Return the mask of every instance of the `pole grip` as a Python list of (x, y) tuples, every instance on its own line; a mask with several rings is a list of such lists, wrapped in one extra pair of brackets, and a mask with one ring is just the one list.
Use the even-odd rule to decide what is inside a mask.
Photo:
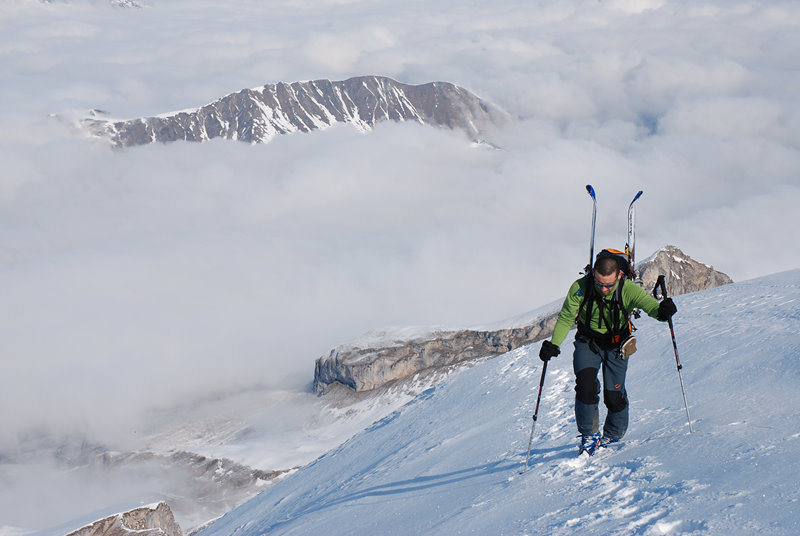
[(658, 300), (665, 299), (668, 297), (665, 280), (665, 275), (658, 275), (658, 277), (653, 290), (653, 296)]
[(548, 362), (544, 361), (543, 363), (538, 392), (537, 400), (533, 417), (534, 423), (538, 418), (538, 414), (545, 378), (547, 367)]

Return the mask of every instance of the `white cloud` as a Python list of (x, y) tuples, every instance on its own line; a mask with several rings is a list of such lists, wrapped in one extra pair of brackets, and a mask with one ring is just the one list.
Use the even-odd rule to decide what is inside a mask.
[(603, 0), (602, 4), (612, 9), (632, 14), (642, 13), (644, 11), (661, 8), (667, 3), (665, 0)]
[(369, 26), (361, 28), (353, 29), (344, 33), (338, 32), (320, 32), (310, 36), (306, 43), (301, 46), (308, 64), (334, 76), (347, 76), (354, 71), (360, 60), (363, 56), (395, 48), (400, 42), (390, 29), (380, 26)]
[(720, 139), (738, 137), (749, 137), (755, 142), (760, 139), (767, 139), (789, 145), (796, 144), (797, 140), (798, 115), (797, 110), (784, 103), (757, 97), (719, 97), (715, 98), (682, 101), (665, 115), (659, 123), (660, 130), (669, 134), (701, 135)]

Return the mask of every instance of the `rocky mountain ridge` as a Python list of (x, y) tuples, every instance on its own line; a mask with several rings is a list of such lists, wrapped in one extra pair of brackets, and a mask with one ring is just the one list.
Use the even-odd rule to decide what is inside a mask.
[(679, 295), (733, 283), (729, 276), (691, 258), (675, 246), (668, 245), (642, 261), (637, 268), (637, 280), (641, 280), (642, 287), (651, 292), (659, 275), (664, 274), (669, 295)]
[(84, 444), (80, 446), (65, 444), (66, 457), (59, 460), (69, 466), (71, 471), (89, 479), (91, 475), (103, 475), (110, 487), (126, 479), (161, 481), (164, 488), (157, 492), (148, 491), (142, 494), (143, 502), (155, 501), (149, 505), (104, 516), (87, 524), (85, 517), (42, 532), (40, 536), (129, 536), (134, 533), (144, 536), (180, 536), (197, 532), (206, 524), (224, 514), (234, 507), (248, 500), (296, 469), (274, 470), (263, 470), (251, 467), (227, 458), (207, 456), (185, 450), (172, 450), (168, 452), (146, 451), (119, 452), (108, 450), (99, 445)]
[(133, 534), (140, 536), (183, 536), (181, 529), (175, 521), (172, 511), (165, 502), (155, 504), (112, 515), (92, 523), (68, 534), (65, 536), (129, 536)]
[(219, 137), (251, 143), (266, 143), (278, 135), (324, 129), (340, 123), (352, 125), (362, 131), (368, 131), (382, 121), (406, 121), (463, 131), (472, 139), (478, 139), (507, 120), (507, 114), (467, 90), (449, 82), (434, 82), (418, 85), (404, 84), (382, 76), (360, 76), (341, 81), (321, 80), (271, 84), (230, 94), (200, 108), (148, 117), (114, 121), (97, 109), (79, 122), (81, 128), (119, 148), (161, 142), (165, 143), (179, 140), (204, 141)]
[[(139, 474), (168, 475), (173, 482), (172, 495), (169, 500), (171, 508), (178, 520), (191, 518), (191, 513), (202, 510), (210, 517), (223, 514), (233, 505), (244, 502), (293, 470), (264, 470), (247, 466), (227, 458), (211, 457), (185, 450), (176, 450), (164, 453), (149, 451), (123, 452), (104, 452), (96, 456), (87, 466), (91, 470), (106, 474), (135, 472)], [(191, 525), (195, 525), (203, 520), (193, 519)], [(184, 522), (184, 528), (190, 527)]]
[[(551, 335), (562, 303), (556, 302), (534, 315), (526, 315), (523, 322), (510, 322), (509, 326), (493, 329), (443, 329), (421, 330), (412, 334), (400, 330), (395, 333), (391, 331), (334, 348), (328, 355), (318, 358), (315, 363), (314, 390), (318, 393), (324, 393), (337, 383), (356, 392), (369, 391), (395, 381), (401, 380), (426, 369), (450, 366), (473, 359), (501, 354), (530, 343), (547, 338)], [(678, 295), (732, 283), (728, 276), (691, 258), (675, 246), (667, 246), (637, 265), (638, 278), (645, 289), (651, 291), (659, 274), (665, 274), (669, 295)]]

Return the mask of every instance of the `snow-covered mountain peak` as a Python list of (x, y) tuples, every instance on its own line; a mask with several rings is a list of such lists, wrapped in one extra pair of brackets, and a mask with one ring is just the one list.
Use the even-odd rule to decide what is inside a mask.
[(448, 82), (434, 82), (418, 85), (407, 85), (383, 76), (360, 76), (341, 81), (319, 80), (270, 84), (233, 93), (201, 107), (143, 118), (116, 120), (91, 114), (80, 121), (81, 127), (97, 137), (108, 140), (116, 147), (122, 147), (179, 140), (204, 141), (219, 137), (251, 143), (266, 143), (277, 135), (326, 129), (336, 124), (349, 124), (362, 131), (368, 131), (382, 121), (412, 121), (422, 124), (461, 130), (472, 139), (477, 139), (509, 119), (504, 112), (465, 89)]

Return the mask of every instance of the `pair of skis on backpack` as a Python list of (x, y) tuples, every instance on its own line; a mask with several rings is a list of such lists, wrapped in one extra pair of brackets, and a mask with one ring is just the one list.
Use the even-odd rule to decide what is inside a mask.
[[(626, 271), (635, 277), (635, 202), (642, 196), (643, 191), (639, 190), (635, 195), (628, 208), (627, 227), (627, 240), (624, 252), (620, 251), (613, 251), (626, 259), (628, 266)], [(593, 202), (593, 207), (592, 222), (590, 240), (590, 249), (589, 262), (586, 268), (587, 274), (591, 269), (595, 259), (594, 255), (595, 245), (597, 202), (597, 198), (594, 188), (590, 185), (586, 185), (586, 189)]]
[[(624, 252), (613, 249), (604, 249), (600, 254), (607, 254), (616, 257), (622, 271), (626, 277), (636, 282), (641, 286), (641, 281), (638, 277), (635, 270), (635, 204), (644, 192), (640, 189), (635, 195), (629, 205), (627, 216), (627, 239)], [(589, 263), (586, 267), (584, 272), (588, 277), (592, 278), (592, 268), (594, 261), (597, 203), (597, 198), (594, 188), (590, 185), (586, 185), (586, 190), (592, 199), (593, 203), (592, 225), (591, 230)], [(621, 356), (625, 359), (636, 352), (636, 339), (633, 333), (636, 329), (633, 325), (631, 318), (639, 318), (641, 313), (637, 310), (632, 310), (628, 316), (628, 327), (631, 334), (620, 344)]]

